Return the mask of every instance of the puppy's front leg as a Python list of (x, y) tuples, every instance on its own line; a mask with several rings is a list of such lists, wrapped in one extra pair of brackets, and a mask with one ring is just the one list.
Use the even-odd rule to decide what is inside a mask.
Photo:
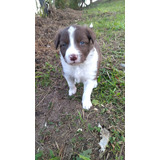
[(76, 89), (74, 78), (73, 78), (69, 76), (64, 75), (65, 78), (68, 84), (69, 88), (69, 96), (70, 96), (76, 93), (77, 87)]
[(83, 95), (82, 100), (83, 109), (85, 109), (89, 110), (92, 105), (91, 101), (90, 98), (91, 100), (91, 95), (93, 88), (97, 87), (97, 81), (95, 80), (88, 80), (84, 82), (84, 91)]

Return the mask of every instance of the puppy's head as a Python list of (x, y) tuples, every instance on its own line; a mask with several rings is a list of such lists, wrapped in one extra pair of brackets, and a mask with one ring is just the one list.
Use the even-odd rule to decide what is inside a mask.
[(75, 64), (83, 63), (86, 59), (90, 51), (93, 47), (95, 40), (95, 35), (91, 29), (87, 27), (85, 27), (74, 25), (75, 26), (71, 26), (59, 31), (56, 36), (55, 40), (55, 44), (56, 50), (60, 45), (60, 51), (66, 62), (67, 63), (72, 65)]

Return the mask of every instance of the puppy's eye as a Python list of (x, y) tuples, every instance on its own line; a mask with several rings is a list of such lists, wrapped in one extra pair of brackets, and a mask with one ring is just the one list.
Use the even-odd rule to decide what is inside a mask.
[(59, 46), (61, 47), (66, 47), (67, 45), (68, 44), (64, 43)]
[(86, 43), (82, 41), (81, 40), (80, 45), (84, 45)]

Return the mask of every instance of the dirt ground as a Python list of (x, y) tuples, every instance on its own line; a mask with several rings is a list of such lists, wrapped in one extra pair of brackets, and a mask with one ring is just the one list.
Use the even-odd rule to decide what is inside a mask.
[[(55, 156), (60, 157), (60, 159), (65, 160), (76, 159), (77, 155), (84, 150), (92, 149), (91, 160), (95, 160), (102, 159), (99, 156), (99, 150), (100, 148), (98, 144), (100, 140), (99, 131), (98, 133), (95, 129), (93, 133), (91, 127), (89, 128), (89, 124), (93, 127), (98, 125), (98, 123), (105, 126), (108, 130), (110, 128), (109, 124), (105, 124), (108, 117), (108, 113), (115, 107), (106, 103), (108, 110), (105, 114), (102, 115), (98, 107), (93, 107), (88, 111), (83, 111), (82, 109), (81, 100), (83, 89), (82, 85), (78, 85), (78, 92), (75, 96), (69, 97), (68, 94), (68, 87), (66, 82), (62, 75), (62, 71), (59, 57), (58, 52), (54, 47), (54, 38), (57, 31), (58, 30), (71, 24), (75, 24), (78, 20), (82, 19), (82, 11), (75, 11), (71, 9), (67, 9), (63, 10), (53, 10), (49, 18), (43, 18), (36, 15), (35, 19), (35, 69), (36, 73), (47, 73), (46, 62), (52, 65), (51, 70), (48, 74), (49, 74), (49, 85), (40, 85), (40, 81), (45, 80), (37, 77), (36, 82), (36, 104), (35, 113), (36, 127), (35, 125), (36, 136), (35, 134), (36, 144), (35, 153), (42, 151), (43, 153), (43, 159), (49, 159), (50, 150), (52, 150)], [(84, 129), (81, 133), (76, 131), (80, 128)], [(105, 153), (106, 156), (112, 156), (108, 153)]]
[(51, 13), (49, 18), (43, 18), (39, 16), (36, 16), (35, 19), (35, 45), (36, 71), (37, 71), (41, 70), (42, 66), (45, 62), (49, 62), (52, 63), (54, 59), (54, 54), (57, 53), (59, 53), (55, 50), (54, 45), (54, 39), (55, 35), (58, 30), (71, 24), (76, 24), (76, 23), (82, 16), (82, 12), (80, 11), (76, 11), (68, 8), (63, 10), (56, 9), (58, 10), (53, 9)]

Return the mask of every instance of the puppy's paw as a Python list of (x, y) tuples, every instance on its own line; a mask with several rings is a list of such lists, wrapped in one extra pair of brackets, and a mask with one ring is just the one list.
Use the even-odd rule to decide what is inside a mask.
[(94, 87), (92, 88), (96, 88), (98, 85), (97, 81), (94, 82)]
[(83, 108), (84, 109), (89, 110), (92, 106), (92, 105), (91, 101), (84, 101), (82, 102)]
[(71, 96), (76, 93), (77, 89), (76, 87), (75, 87), (71, 89), (70, 87), (69, 92), (69, 96)]

